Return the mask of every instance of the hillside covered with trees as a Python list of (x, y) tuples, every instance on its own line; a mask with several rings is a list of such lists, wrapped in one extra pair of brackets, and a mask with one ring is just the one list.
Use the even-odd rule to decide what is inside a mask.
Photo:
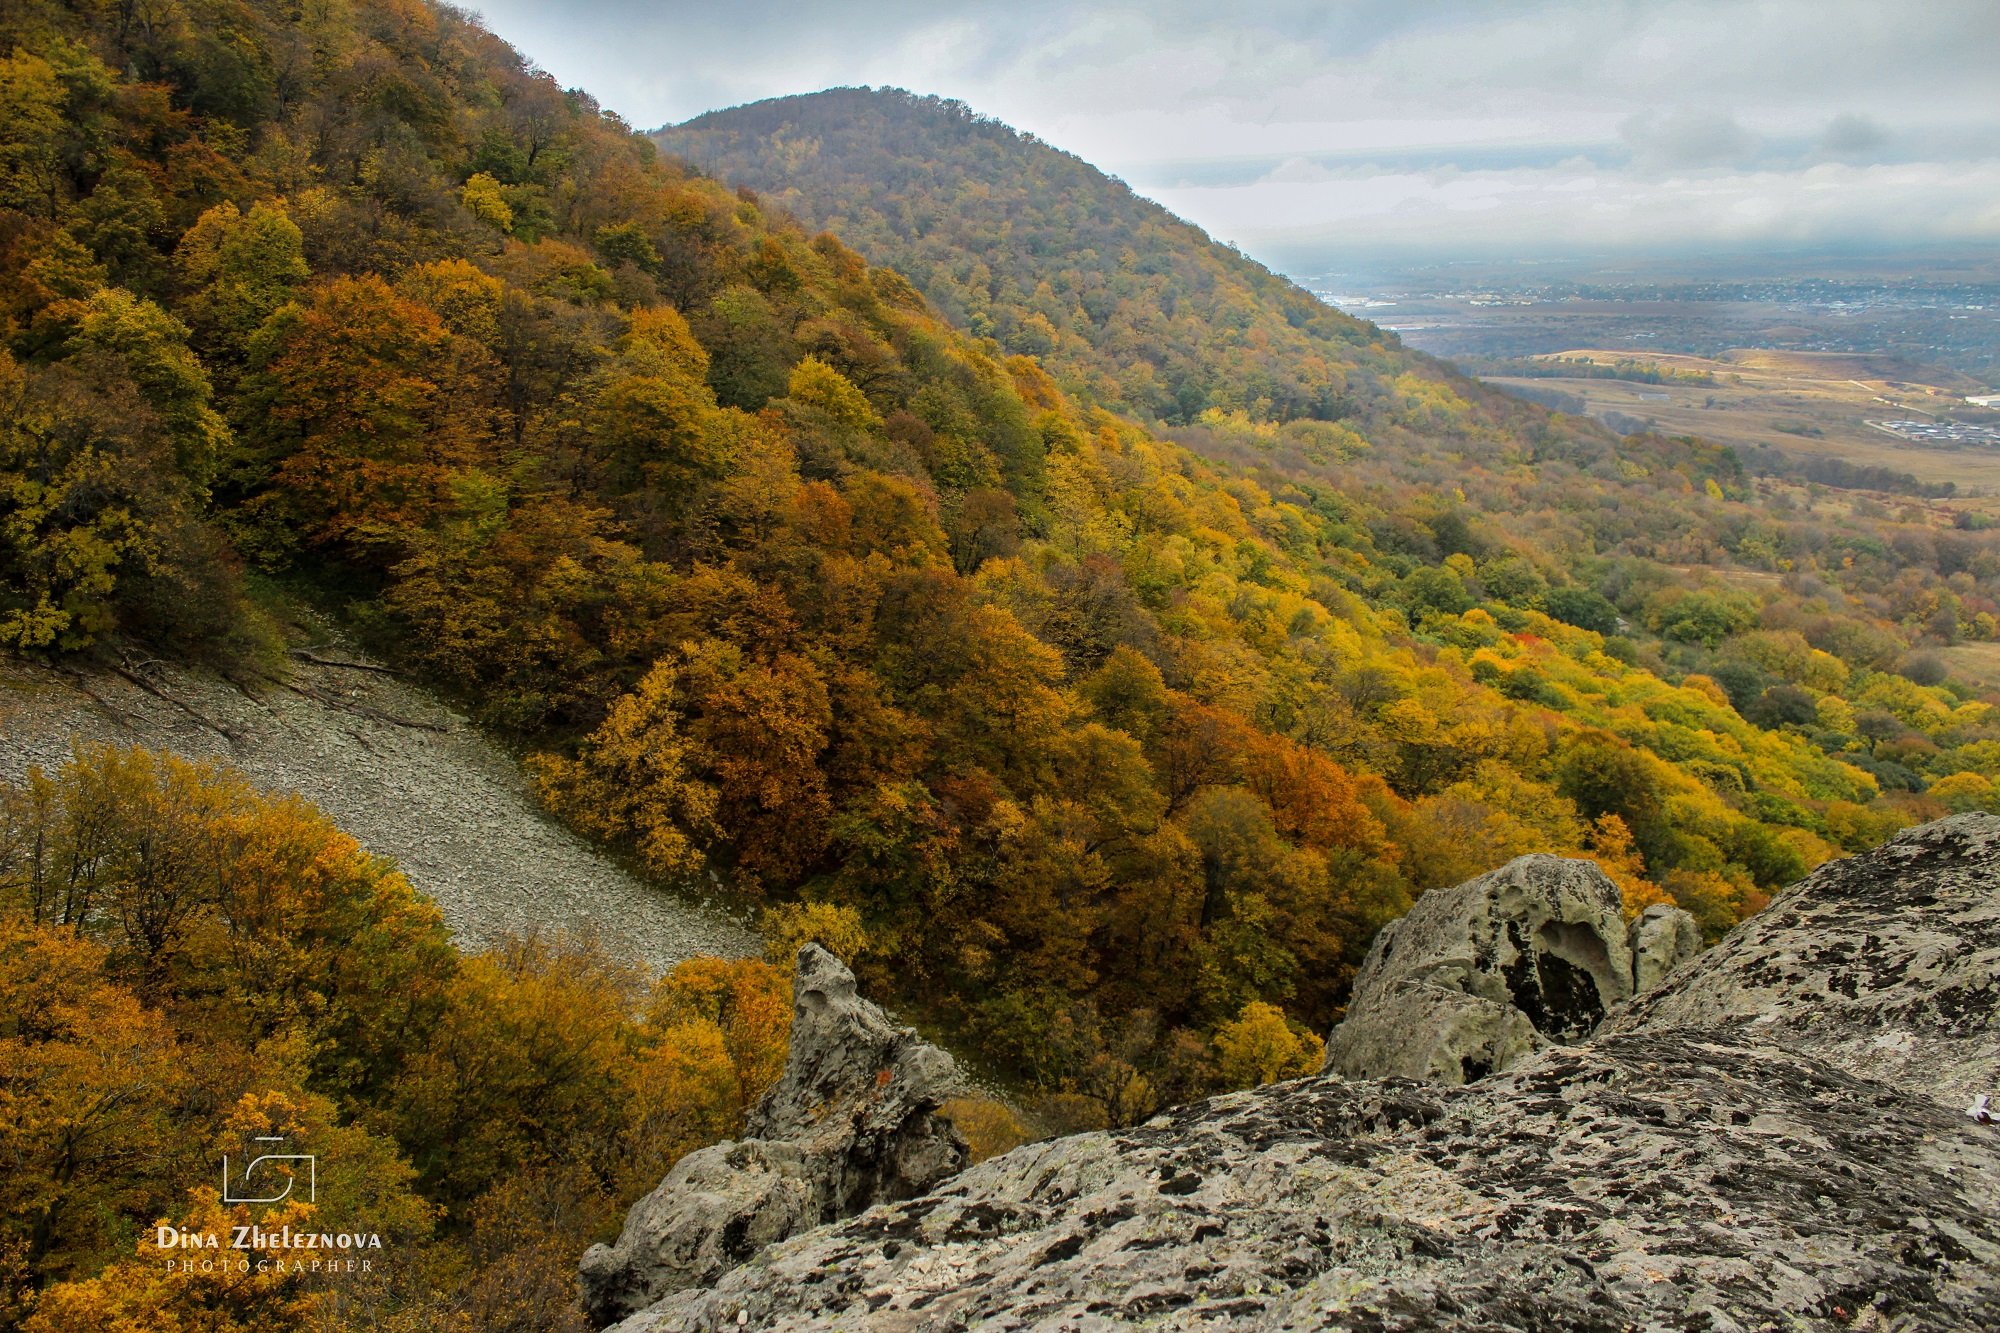
[[(1841, 659), (1853, 680), (1887, 673), (1931, 687), (1947, 681), (1935, 648), (1995, 638), (2000, 547), (1981, 514), (1868, 491), (1893, 480), (1852, 468), (1806, 469), (1760, 457), (1754, 478), (1734, 453), (1693, 438), (1618, 437), (1583, 418), (1534, 411), (1318, 301), (1072, 156), (953, 102), (890, 90), (843, 88), (713, 112), (654, 135), (663, 145), (817, 225), (833, 225), (872, 258), (906, 271), (955, 322), (1005, 349), (1034, 351), (1068, 392), (1140, 415), (1162, 436), (1274, 493), (1300, 492), (1341, 522), (1347, 585), (1375, 605), (1423, 603), (1441, 565), (1470, 577), (1468, 596), (1546, 611), (1569, 623), (1619, 633), (1658, 676), (1717, 680), (1741, 716), (1803, 734), (1899, 791), (1984, 789), (1961, 775), (1980, 765), (1933, 729), (1917, 737), (1841, 686), (1869, 717), (1846, 731), (1808, 716), (1797, 666), (1775, 669), (1770, 636)], [(1127, 392), (1171, 365), (1172, 394)], [(1277, 382), (1312, 386), (1307, 392), (1270, 393)]]
[(904, 273), (952, 324), (1046, 363), (1066, 390), (1094, 403), (1159, 421), (1190, 422), (1210, 408), (1248, 412), (1255, 420), (1336, 419), (1367, 409), (1415, 359), (1364, 321), (1350, 318), (1076, 157), (953, 102), (889, 89), (841, 88), (716, 111), (654, 133), (663, 148), (721, 179), (749, 186), (812, 227), (830, 229), (863, 253)]
[[(208, 662), (252, 687), (283, 669), (270, 599), (308, 600), (340, 617), (530, 755), (552, 810), (671, 885), (721, 882), (782, 940), (818, 937), (1057, 1124), (1131, 1124), (1173, 1099), (1309, 1068), (1371, 934), (1413, 898), (1526, 850), (1595, 856), (1637, 908), (1671, 896), (1716, 933), (1826, 858), (1946, 809), (1994, 803), (2000, 719), (1911, 651), (1922, 635), (1992, 634), (1991, 536), (1921, 525), (1821, 527), (1756, 504), (1735, 461), (1690, 441), (1644, 441), (1623, 451), (1593, 429), (1419, 364), (1366, 325), (1245, 285), (1241, 330), (1324, 329), (1359, 369), (1272, 352), (1272, 389), (1232, 400), (1225, 357), (1193, 399), (1112, 398), (1078, 373), (1057, 345), (1000, 344), (953, 328), (898, 272), (664, 158), (450, 8), (398, 0), (11, 6), (0, 19), (0, 646), (57, 660), (133, 650)], [(353, 1136), (355, 1157), (384, 1163), (383, 1221), (436, 1252), (363, 1310), (277, 1284), (319, 1320), (390, 1326), (559, 1327), (552, 1261), (696, 1138), (726, 1134), (771, 1065), (762, 963), (674, 976), (652, 991), (600, 965), (451, 951), (433, 912), (309, 812), (145, 757), (89, 756), (50, 784), (8, 793), (0, 843), (0, 1134), (33, 1170), (0, 1233), (1, 1327), (114, 1328), (148, 1296), (132, 1267), (156, 1218), (187, 1222), (214, 1202), (128, 1170), (149, 1134), (204, 1150), (279, 1113)], [(148, 1071), (97, 1161), (104, 1187), (72, 1212), (92, 1104), (54, 1093), (77, 1070)], [(235, 1327), (306, 1322), (215, 1298)], [(662, 1131), (662, 1105), (710, 1108)]]
[[(46, 1333), (128, 1330), (427, 1329), (582, 1333), (574, 1288), (574, 1258), (684, 1153), (729, 1134), (784, 1064), (791, 995), (784, 970), (757, 960), (693, 959), (654, 984), (582, 941), (526, 941), (473, 957), (452, 948), (435, 906), (298, 798), (261, 795), (225, 768), (107, 747), (18, 786), (0, 784), (0, 1216), (0, 1327)], [(267, 1134), (315, 1155), (311, 1190), (263, 1210), (222, 1200), (217, 1167)], [(160, 1243), (156, 1225), (224, 1237), (253, 1222), (265, 1229), (375, 1235), (381, 1246), (357, 1251), (188, 1250)], [(350, 1259), (358, 1266), (329, 1278), (326, 1265)], [(222, 1267), (230, 1260), (266, 1264), (262, 1272)]]

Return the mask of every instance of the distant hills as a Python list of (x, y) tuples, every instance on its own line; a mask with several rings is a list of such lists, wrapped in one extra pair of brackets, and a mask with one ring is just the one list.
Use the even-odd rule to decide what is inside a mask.
[[(1595, 857), (1635, 911), (1671, 898), (1716, 936), (1816, 865), (1947, 811), (2000, 808), (2000, 695), (1980, 698), (1939, 653), (2000, 646), (2000, 531), (1952, 528), (1940, 510), (1761, 484), (1712, 443), (1610, 432), (1485, 388), (1326, 307), (1075, 160), (950, 104), (855, 91), (723, 114), (668, 141), (725, 179), (689, 173), (448, 5), (159, 0), (146, 6), (0, 5), (0, 395), (0, 651), (78, 673), (93, 661), (148, 690), (176, 662), (378, 721), (386, 712), (295, 667), (370, 673), (287, 628), (325, 616), (519, 748), (549, 810), (659, 880), (755, 910), (778, 958), (819, 939), (1055, 1125), (1129, 1125), (1205, 1092), (1311, 1070), (1375, 930), (1422, 894), (1531, 851)], [(483, 955), (454, 950), (435, 908), (318, 815), (225, 773), (138, 752), (90, 754), (0, 798), (0, 1080), (26, 1091), (0, 1119), (0, 1333), (119, 1327), (580, 1329), (573, 1257), (684, 1153), (733, 1132), (776, 1071), (788, 1012), (776, 967), (703, 962), (650, 989), (583, 940), (525, 939)], [(388, 1235), (401, 1259), (351, 1288), (292, 1273), (173, 1282), (146, 1236), (303, 1215), (229, 1212), (202, 1190), (219, 1152), (269, 1130), (330, 1146), (322, 1225)], [(755, 201), (731, 175), (870, 253)]]
[(1435, 366), (1371, 324), (1345, 315), (1072, 154), (976, 113), (963, 103), (890, 89), (842, 88), (712, 112), (653, 136), (666, 150), (727, 181), (748, 186), (814, 228), (830, 229), (864, 253), (903, 272), (953, 322), (1014, 352), (1040, 356), (1073, 393), (1166, 423), (1192, 421), (1206, 408), (1243, 409), (1256, 420), (1340, 419), (1377, 406), (1394, 374)]

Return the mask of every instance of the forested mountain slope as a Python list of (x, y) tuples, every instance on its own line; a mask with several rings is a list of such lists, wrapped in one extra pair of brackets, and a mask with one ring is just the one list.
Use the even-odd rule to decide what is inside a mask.
[[(475, 27), (441, 10), (366, 5), (339, 14), (246, 7), (226, 39), (189, 9), (144, 26), (53, 8), (10, 32), (7, 229), (9, 515), (0, 635), (28, 652), (87, 651), (123, 635), (257, 669), (260, 618), (240, 591), (245, 566), (323, 599), (526, 746), (551, 807), (668, 877), (719, 873), (742, 895), (856, 921), (851, 948), (1027, 1084), (1118, 1119), (1218, 1075), (1209, 1037), (1230, 1023), (1271, 1022), (1302, 1061), (1374, 926), (1427, 886), (1459, 880), (1522, 849), (1593, 850), (1628, 878), (1636, 903), (1666, 890), (1719, 930), (1801, 869), (1935, 808), (1892, 792), (1943, 777), (1948, 800), (1989, 800), (1990, 705), (1889, 673), (1902, 643), (1832, 599), (1778, 618), (1733, 584), (1707, 589), (1654, 561), (1612, 569), (1632, 620), (1678, 651), (1734, 654), (1700, 676), (1621, 637), (1619, 613), (1574, 573), (1617, 523), (1726, 526), (1745, 510), (1711, 494), (1741, 481), (1716, 451), (1663, 441), (1636, 459), (1610, 453), (1600, 434), (1523, 405), (1510, 418), (1429, 378), (1402, 387), (1371, 432), (1206, 409), (1202, 455), (1073, 400), (1037, 365), (951, 331), (902, 278), (671, 162)], [(1380, 472), (1450, 456), (1460, 486), (1497, 488), (1569, 521), (1538, 547), (1488, 521), (1501, 505)]]
[[(664, 148), (814, 225), (832, 228), (873, 261), (897, 266), (957, 325), (1007, 351), (1036, 355), (1068, 392), (1159, 424), (1204, 454), (1397, 509), (1392, 554), (1449, 555), (1466, 542), (1457, 522), (1489, 520), (1577, 573), (1593, 557), (1632, 553), (1679, 565), (1733, 563), (1764, 571), (1852, 568), (1868, 591), (1908, 567), (1945, 579), (1970, 570), (1983, 542), (1937, 532), (1956, 516), (1944, 511), (1864, 512), (1861, 524), (1842, 525), (1843, 502), (1817, 512), (1804, 489), (1753, 485), (1730, 452), (1691, 440), (1621, 439), (1590, 421), (1552, 416), (1473, 381), (1370, 324), (1344, 315), (1076, 157), (954, 102), (890, 89), (840, 88), (715, 111), (653, 134)], [(1425, 508), (1450, 511), (1429, 544), (1409, 539), (1432, 524)], [(1978, 612), (1996, 608), (1982, 595), (1957, 618), (1972, 633)]]
[(661, 146), (719, 178), (750, 186), (812, 226), (830, 228), (863, 253), (903, 271), (950, 321), (1013, 352), (1040, 356), (1066, 387), (1115, 408), (1159, 420), (1188, 422), (1208, 408), (1243, 409), (1259, 420), (1337, 419), (1374, 406), (1395, 376), (1428, 364), (1370, 325), (1332, 308), (1078, 158), (955, 103), (889, 89), (843, 88), (716, 111), (654, 134)]
[[(1632, 641), (1640, 660), (1667, 679), (1713, 681), (1743, 717), (1801, 735), (1871, 773), (1890, 791), (1924, 791), (1955, 804), (1989, 802), (1982, 734), (1920, 724), (1908, 705), (1880, 706), (1912, 681), (1964, 700), (1978, 691), (1950, 681), (1931, 648), (1995, 637), (2000, 545), (1978, 514), (1857, 492), (1750, 479), (1731, 452), (1692, 438), (1616, 437), (1591, 422), (1545, 412), (1490, 390), (1331, 310), (1072, 156), (953, 103), (892, 90), (838, 89), (710, 113), (655, 135), (666, 146), (813, 221), (833, 224), (874, 259), (902, 267), (960, 324), (1014, 348), (1033, 347), (1069, 389), (1154, 416), (1166, 436), (1274, 494), (1298, 494), (1336, 522), (1339, 578), (1371, 603), (1399, 605), (1422, 641), (1442, 643), (1430, 614), (1480, 600), (1492, 608), (1533, 609)], [(1143, 381), (1170, 359), (1177, 394), (1150, 398), (1118, 387)], [(1829, 694), (1856, 706), (1854, 720), (1819, 707)], [(1305, 387), (1287, 396), (1256, 387), (1279, 381)]]
[[(1423, 372), (1339, 423), (1208, 404), (1182, 440), (1079, 401), (1035, 361), (952, 329), (899, 274), (675, 163), (453, 10), (396, 0), (328, 7), (166, 0), (145, 9), (12, 5), (0, 26), (0, 645), (48, 659), (132, 651), (210, 661), (251, 685), (283, 669), (261, 601), (271, 590), (316, 601), (525, 750), (547, 804), (664, 880), (716, 877), (780, 937), (819, 936), (1067, 1124), (1127, 1123), (1190, 1093), (1309, 1067), (1372, 931), (1418, 894), (1532, 849), (1595, 854), (1638, 905), (1671, 894), (1716, 933), (1810, 866), (1953, 804), (1992, 802), (2000, 745), (1992, 707), (1904, 660), (1914, 633), (1979, 631), (1994, 554), (1985, 535), (1856, 528), (1829, 535), (1787, 601), (1662, 564), (1681, 548), (1792, 560), (1806, 525), (1764, 525), (1725, 454), (1667, 440), (1626, 455), (1600, 433)], [(770, 978), (705, 974), (641, 1008), (625, 980), (528, 953), (454, 960), (427, 910), (366, 866), (341, 880), (326, 939), (388, 917), (436, 962), (411, 1011), (349, 1020), (359, 982), (312, 972), (313, 937), (288, 942), (292, 970), (238, 967), (227, 903), (192, 938), (146, 936), (0, 856), (0, 894), (22, 950), (90, 945), (65, 977), (111, 987), (153, 1041), (199, 1049), (217, 995), (240, 998), (249, 1043), (289, 1041), (285, 1076), (324, 1122), (367, 1126), (459, 1230), (559, 1249), (643, 1173), (628, 1149), (726, 1133), (769, 1043), (731, 1027)], [(7, 855), (94, 827), (97, 795), (118, 783), (255, 829), (267, 811), (222, 779), (98, 760), (71, 776), (77, 819), (47, 792), (10, 798)], [(24, 1228), (16, 1293), (92, 1277), (177, 1193), (110, 1195), (74, 1233)], [(498, 1288), (471, 1318), (480, 1327), (552, 1327), (566, 1290)], [(458, 1261), (500, 1284), (509, 1269), (470, 1242)], [(508, 1028), (557, 1048), (517, 1068)], [(319, 822), (306, 844), (361, 865)], [(1534, 514), (1532, 544), (1489, 517)], [(678, 1097), (703, 1111), (653, 1133)], [(117, 1273), (75, 1299), (119, 1300)]]

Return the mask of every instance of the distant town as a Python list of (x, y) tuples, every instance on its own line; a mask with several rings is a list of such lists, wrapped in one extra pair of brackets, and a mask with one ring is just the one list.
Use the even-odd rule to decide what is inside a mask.
[(1930, 444), (1971, 444), (2000, 446), (2000, 426), (1947, 421), (1905, 419), (1901, 420), (1868, 420), (1869, 426), (1901, 439)]

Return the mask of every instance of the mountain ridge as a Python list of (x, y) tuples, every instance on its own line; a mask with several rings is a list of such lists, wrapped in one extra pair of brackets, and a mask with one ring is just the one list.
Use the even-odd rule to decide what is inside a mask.
[[(892, 89), (842, 88), (719, 109), (652, 133), (663, 147), (754, 189), (810, 226), (838, 230), (863, 252), (897, 264), (947, 317), (979, 336), (993, 336), (1005, 350), (1043, 356), (1068, 389), (1155, 420), (1188, 421), (1210, 406), (1249, 407), (1258, 418), (1336, 420), (1355, 411), (1328, 377), (1289, 376), (1239, 358), (1228, 362), (1243, 382), (1232, 385), (1204, 364), (1225, 353), (1228, 340), (1201, 340), (1177, 308), (1183, 300), (1204, 320), (1257, 315), (1245, 306), (1275, 309), (1282, 320), (1257, 319), (1254, 335), (1282, 343), (1296, 358), (1322, 346), (1359, 361), (1378, 343), (1393, 364), (1452, 374), (1364, 320), (1345, 314), (1072, 153), (975, 112), (963, 102)], [(965, 151), (1003, 156), (1024, 145), (1035, 164), (1034, 187), (1052, 196), (1079, 195), (1090, 201), (1072, 222), (1083, 241), (1038, 230), (1008, 235), (1004, 244), (1029, 250), (1064, 245), (1089, 251), (1098, 237), (1122, 231), (1139, 237), (1140, 250), (1119, 265), (1128, 277), (1160, 276), (1165, 264), (1177, 293), (1163, 319), (1131, 329), (1144, 347), (1105, 325), (1113, 301), (1158, 307), (1159, 297), (1085, 282), (1025, 293), (1038, 307), (1028, 319), (1014, 319), (997, 292), (982, 302), (976, 280), (944, 253), (893, 251), (884, 244), (892, 232), (924, 234), (959, 190), (995, 184), (933, 152), (932, 139), (953, 140)], [(823, 143), (853, 152), (860, 143), (874, 147), (846, 175), (898, 190), (920, 182), (939, 199), (928, 214), (921, 205), (892, 223), (785, 182), (822, 154)], [(1123, 354), (1145, 356), (1157, 371), (1151, 384), (1088, 354), (1115, 337)], [(776, 163), (767, 169), (743, 149), (744, 138), (771, 139)], [(1221, 280), (1222, 297), (1198, 307), (1189, 292)], [(979, 250), (951, 232), (951, 250)], [(1185, 343), (1207, 355), (1182, 354)], [(1188, 253), (1204, 257), (1190, 268)]]

